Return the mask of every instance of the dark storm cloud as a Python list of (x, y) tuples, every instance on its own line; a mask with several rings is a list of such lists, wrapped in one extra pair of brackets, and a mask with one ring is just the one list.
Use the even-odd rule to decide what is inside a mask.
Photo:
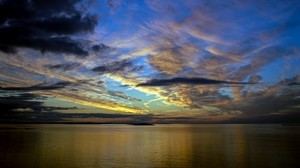
[(0, 90), (11, 91), (30, 91), (47, 90), (52, 90), (61, 89), (67, 86), (69, 86), (73, 84), (69, 82), (61, 81), (63, 82), (58, 82), (54, 84), (44, 84), (44, 83), (31, 86), (25, 87), (0, 87)]
[(82, 64), (78, 63), (63, 63), (63, 64), (47, 65), (45, 66), (48, 68), (52, 70), (57, 70), (68, 71), (73, 70), (80, 66)]
[(123, 60), (121, 61), (117, 61), (109, 63), (105, 65), (96, 67), (91, 70), (100, 74), (112, 73), (129, 72), (141, 70), (142, 66), (134, 67), (133, 63), (127, 60)]
[(44, 100), (47, 98), (46, 97), (30, 93), (18, 93), (20, 94), (13, 93), (10, 94), (0, 94), (0, 103), (1, 109), (3, 112), (8, 111), (16, 111), (22, 109), (29, 109), (32, 111), (40, 111), (38, 112), (45, 111), (65, 110), (68, 110), (76, 108), (74, 107), (67, 108), (63, 107), (58, 107), (48, 106), (44, 106), (44, 103), (40, 100)]
[(145, 83), (141, 83), (136, 86), (162, 86), (178, 84), (187, 84), (200, 85), (204, 85), (221, 84), (250, 84), (252, 83), (239, 82), (235, 82), (218, 80), (202, 78), (183, 78), (177, 77), (179, 78), (163, 79), (153, 79)]
[(77, 34), (91, 32), (98, 23), (96, 15), (87, 14), (79, 9), (78, 4), (82, 0), (68, 0), (64, 1), (58, 0), (45, 1), (41, 0), (22, 0), (18, 1), (12, 0), (4, 0), (0, 2), (0, 51), (8, 53), (14, 53), (18, 47), (25, 47), (39, 50), (42, 52), (53, 52), (74, 54), (80, 56), (84, 56), (88, 55), (88, 51), (83, 47), (83, 43), (79, 40), (72, 39), (72, 36)]

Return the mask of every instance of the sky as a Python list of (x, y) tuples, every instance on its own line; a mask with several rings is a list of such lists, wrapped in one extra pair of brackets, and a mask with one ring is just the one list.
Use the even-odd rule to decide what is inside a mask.
[(300, 122), (300, 17), (297, 13), (300, 9), (300, 2), (296, 0), (273, 0), (259, 1), (247, 0), (243, 1), (233, 0), (168, 0), (164, 1), (154, 0), (53, 0), (49, 1), (37, 0), (0, 0), (0, 123), (19, 122), (76, 122), (121, 123), (146, 122), (157, 123), (288, 123)]

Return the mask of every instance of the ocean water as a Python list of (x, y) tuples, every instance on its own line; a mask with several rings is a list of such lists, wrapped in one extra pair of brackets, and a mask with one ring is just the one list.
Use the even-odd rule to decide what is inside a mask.
[(300, 167), (300, 127), (273, 125), (215, 125), (199, 124), (191, 125), (179, 124), (144, 126), (122, 125), (71, 125), (55, 124), (51, 125), (0, 125), (0, 168), (95, 168), (106, 167), (127, 168), (131, 167), (144, 168), (194, 167), (196, 168), (207, 167), (217, 168), (224, 167), (234, 167), (238, 168), (249, 167), (278, 168), (295, 167)]

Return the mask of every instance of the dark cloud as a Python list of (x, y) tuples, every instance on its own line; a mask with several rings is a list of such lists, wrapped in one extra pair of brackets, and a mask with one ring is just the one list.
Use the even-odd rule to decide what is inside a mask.
[[(16, 109), (22, 109), (29, 108), (33, 110), (38, 109), (40, 109), (42, 105), (42, 102), (37, 100), (43, 100), (44, 98), (44, 97), (29, 93), (21, 93), (23, 94), (19, 94), (15, 95), (16, 94), (10, 95), (1, 95), (0, 98), (1, 109), (4, 111), (12, 111)], [(32, 100), (36, 100), (37, 101), (30, 101)]]
[(86, 113), (62, 113), (57, 111), (67, 110), (71, 110), (78, 109), (75, 107), (64, 107), (46, 106), (43, 101), (47, 99), (47, 97), (42, 96), (30, 93), (14, 93), (6, 92), (0, 94), (0, 105), (1, 109), (0, 114), (0, 123), (7, 123), (22, 122), (33, 123), (38, 122), (36, 123), (45, 122), (69, 122), (69, 119), (76, 118), (80, 118), (83, 122), (85, 118), (86, 119), (94, 118), (99, 119), (108, 118), (112, 119), (117, 118), (131, 118), (138, 121), (142, 120), (144, 121), (151, 116), (143, 116), (131, 114), (120, 114)]
[(83, 42), (79, 40), (75, 40), (72, 36), (93, 31), (94, 28), (98, 23), (96, 15), (87, 14), (79, 9), (78, 5), (82, 0), (68, 0), (64, 1), (56, 0), (47, 1), (39, 0), (23, 0), (19, 1), (11, 0), (2, 0), (0, 4), (0, 51), (8, 53), (15, 53), (17, 47), (25, 47), (39, 50), (42, 52), (53, 52), (74, 54), (80, 56), (84, 56), (88, 55), (88, 51), (83, 46)]
[(298, 75), (294, 76), (295, 77), (288, 79), (286, 79), (282, 82), (286, 83), (288, 83), (286, 84), (291, 86), (296, 85), (300, 85), (300, 75)]
[(121, 85), (118, 87), (129, 87), (131, 86), (126, 84), (125, 85)]
[(140, 99), (126, 95), (125, 93), (118, 91), (109, 91), (108, 93), (112, 96), (118, 97), (124, 99), (131, 101), (141, 101), (141, 99)]
[(92, 46), (92, 50), (96, 52), (100, 52), (110, 48), (110, 47), (104, 44), (99, 44)]
[(61, 89), (67, 86), (73, 85), (72, 83), (63, 81), (62, 82), (58, 82), (53, 84), (47, 84), (43, 83), (31, 86), (23, 87), (0, 87), (0, 90), (13, 91), (30, 91), (47, 90), (52, 90)]
[(26, 109), (30, 111), (36, 111), (40, 112), (45, 111), (66, 110), (75, 109), (75, 107), (66, 108), (64, 107), (43, 106), (45, 105), (41, 100), (45, 100), (47, 97), (34, 94), (30, 93), (23, 93), (15, 94), (17, 93), (3, 94), (4, 93), (0, 94), (0, 100), (1, 110), (5, 112), (10, 111), (16, 111), (21, 110), (21, 111)]
[(48, 68), (52, 70), (56, 70), (69, 71), (75, 69), (81, 65), (80, 63), (63, 63), (63, 64), (47, 65), (45, 66)]
[(8, 46), (6, 46), (0, 45), (0, 51), (7, 53), (15, 53), (15, 49)]
[(18, 93), (10, 91), (2, 91), (0, 94), (0, 105), (1, 109), (0, 114), (0, 123), (15, 123), (19, 122), (23, 123), (24, 122), (28, 123), (53, 122), (74, 122), (69, 119), (75, 118), (85, 122), (84, 118), (85, 119), (99, 119), (100, 122), (104, 118), (112, 119), (123, 118), (131, 118), (136, 121), (144, 121), (151, 118), (151, 115), (126, 114), (117, 114), (95, 113), (70, 113), (72, 112), (63, 113), (57, 111), (73, 110), (78, 108), (76, 107), (66, 107), (46, 106), (44, 103), (48, 97), (35, 94), (31, 93), (18, 92)]
[(117, 61), (109, 63), (105, 65), (96, 67), (91, 70), (100, 74), (112, 73), (127, 72), (139, 71), (140, 70), (143, 68), (142, 66), (134, 67), (133, 63), (127, 60), (123, 60), (121, 61)]
[(62, 118), (58, 116), (56, 112), (55, 111), (65, 110), (69, 110), (78, 109), (75, 107), (61, 107), (49, 106), (45, 106), (43, 100), (47, 100), (47, 97), (38, 95), (37, 94), (27, 93), (15, 93), (8, 92), (4, 93), (0, 93), (0, 105), (1, 109), (0, 116), (0, 122), (21, 122), (44, 121), (58, 121), (62, 120)]
[(291, 86), (300, 85), (300, 83), (296, 82), (290, 82), (292, 83), (287, 84)]
[(221, 84), (250, 84), (252, 83), (239, 82), (235, 82), (218, 80), (202, 78), (183, 78), (177, 77), (179, 78), (163, 79), (153, 79), (145, 83), (141, 83), (136, 86), (162, 86), (178, 84), (185, 84), (202, 85)]

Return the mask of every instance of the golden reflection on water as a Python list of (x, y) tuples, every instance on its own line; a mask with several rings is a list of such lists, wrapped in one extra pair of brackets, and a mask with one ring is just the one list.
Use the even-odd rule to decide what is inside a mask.
[(31, 125), (32, 130), (16, 129), (0, 129), (0, 167), (10, 168), (11, 167), (33, 168), (38, 167), (48, 168), (53, 167), (59, 168), (66, 167), (74, 168), (101, 167), (202, 167), (296, 167), (299, 165), (297, 159), (299, 155), (299, 144), (300, 137), (299, 128), (285, 128), (279, 125), (167, 125), (145, 126), (115, 125)]

